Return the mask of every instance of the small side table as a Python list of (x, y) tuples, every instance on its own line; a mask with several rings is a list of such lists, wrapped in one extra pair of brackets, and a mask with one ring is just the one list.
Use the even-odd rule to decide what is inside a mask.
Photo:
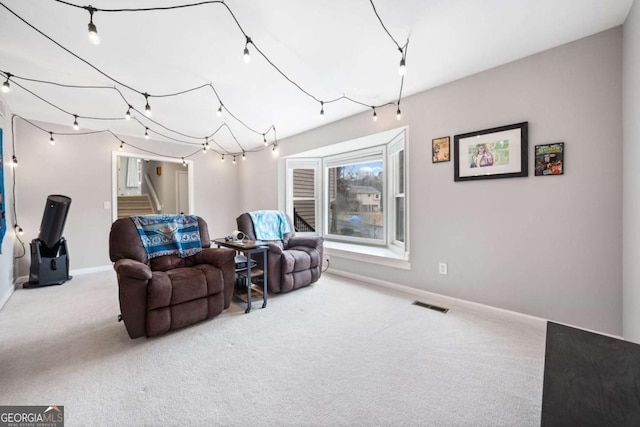
[[(243, 253), (246, 258), (246, 267), (240, 268), (236, 268), (236, 278), (242, 278), (245, 280), (247, 289), (247, 296), (246, 300), (247, 306), (245, 313), (250, 313), (252, 304), (252, 280), (258, 277), (262, 277), (263, 287), (262, 291), (263, 295), (263, 303), (262, 308), (267, 307), (267, 254), (268, 248), (267, 244), (261, 241), (247, 240), (239, 241), (227, 240), (224, 238), (217, 238), (211, 241), (221, 248), (221, 246), (233, 249), (238, 253)], [(256, 268), (252, 269), (252, 261), (254, 256), (262, 253), (263, 269)]]

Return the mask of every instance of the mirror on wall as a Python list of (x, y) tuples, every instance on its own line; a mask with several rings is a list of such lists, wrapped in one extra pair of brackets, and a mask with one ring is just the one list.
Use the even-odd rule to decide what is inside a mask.
[(154, 214), (190, 214), (193, 210), (193, 178), (193, 161), (187, 161), (185, 167), (181, 160), (169, 158), (140, 155), (132, 153), (113, 152), (112, 189), (112, 215), (114, 219), (135, 215)]

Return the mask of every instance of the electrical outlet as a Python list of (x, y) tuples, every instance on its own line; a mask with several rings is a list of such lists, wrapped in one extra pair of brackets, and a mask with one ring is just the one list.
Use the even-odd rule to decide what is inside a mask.
[(439, 266), (439, 274), (442, 275), (447, 275), (448, 273), (448, 268), (447, 263), (444, 263), (440, 262), (438, 268)]
[(330, 263), (330, 257), (327, 255), (324, 256), (325, 260), (325, 263), (328, 264)]

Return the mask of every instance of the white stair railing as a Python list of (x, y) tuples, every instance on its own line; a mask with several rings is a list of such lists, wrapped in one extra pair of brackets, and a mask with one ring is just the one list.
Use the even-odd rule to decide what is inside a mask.
[(161, 213), (162, 209), (162, 205), (158, 197), (155, 189), (148, 174), (146, 172), (144, 175), (145, 182), (148, 188), (151, 195), (151, 197), (155, 206), (156, 213)]

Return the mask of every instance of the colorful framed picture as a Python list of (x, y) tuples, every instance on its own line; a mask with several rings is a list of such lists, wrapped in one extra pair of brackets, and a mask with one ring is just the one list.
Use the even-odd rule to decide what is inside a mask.
[(450, 161), (450, 140), (449, 136), (445, 137), (437, 138), (432, 140), (432, 163), (437, 163)]
[(563, 141), (558, 143), (554, 143), (535, 146), (535, 176), (562, 175), (564, 172), (564, 145)]
[(528, 122), (513, 124), (454, 136), (454, 181), (459, 181), (519, 177), (526, 177), (528, 173)]

